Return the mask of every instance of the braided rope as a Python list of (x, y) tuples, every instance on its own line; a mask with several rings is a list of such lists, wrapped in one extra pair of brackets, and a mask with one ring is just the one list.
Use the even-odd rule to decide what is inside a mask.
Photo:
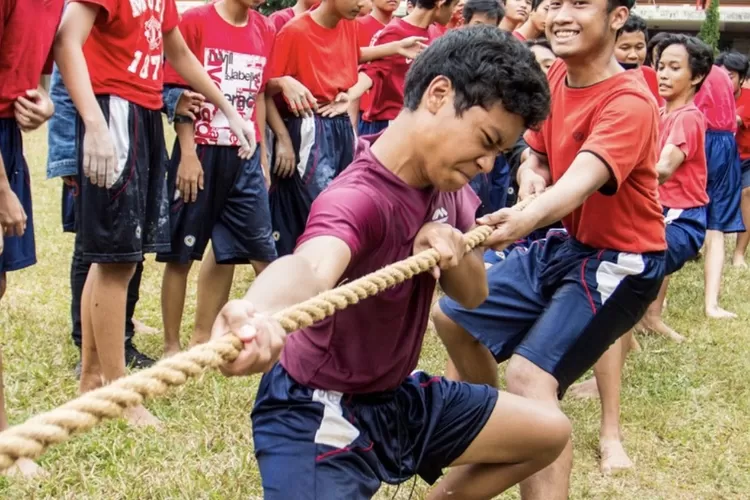
[[(69, 440), (73, 435), (89, 430), (104, 420), (121, 417), (125, 409), (142, 404), (145, 399), (163, 395), (171, 388), (184, 385), (189, 378), (198, 376), (210, 368), (217, 368), (236, 359), (244, 344), (234, 334), (228, 334), (158, 362), (151, 367), (116, 380), (105, 386), (86, 393), (50, 411), (34, 416), (25, 422), (0, 433), (0, 471), (6, 470), (22, 457), (36, 459), (49, 447)], [(429, 249), (410, 257), (278, 312), (274, 316), (288, 334), (320, 321), (347, 307), (405, 281), (436, 266), (440, 258), (437, 250)], [(468, 251), (474, 249), (488, 238), (493, 230), (487, 226), (478, 226), (464, 235)], [(513, 207), (522, 211), (532, 199), (527, 199)]]

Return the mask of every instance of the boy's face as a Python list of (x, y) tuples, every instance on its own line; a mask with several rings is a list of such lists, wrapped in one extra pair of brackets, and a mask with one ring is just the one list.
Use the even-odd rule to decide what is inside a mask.
[(486, 25), (497, 26), (499, 21), (496, 17), (491, 17), (486, 13), (479, 13), (479, 12), (472, 15), (471, 19), (465, 24), (470, 25)]
[(395, 12), (398, 8), (399, 4), (398, 0), (374, 0), (373, 5), (383, 12), (387, 13), (391, 13)]
[(530, 18), (533, 25), (536, 30), (540, 32), (544, 33), (546, 24), (546, 19), (548, 14), (549, 8), (549, 0), (545, 0), (538, 6), (536, 10), (530, 13)]
[(735, 94), (740, 92), (741, 87), (743, 82), (741, 81), (739, 73), (735, 71), (729, 69), (725, 67), (721, 67), (726, 71), (730, 78), (732, 82), (734, 91)]
[(628, 17), (628, 9), (624, 7), (616, 7), (611, 12), (607, 13), (607, 0), (550, 0), (549, 12), (546, 22), (546, 35), (551, 44), (553, 52), (559, 57), (566, 60), (576, 59), (585, 62), (605, 50), (614, 38), (616, 31), (622, 28)]
[(555, 54), (550, 50), (543, 46), (537, 45), (531, 46), (531, 50), (534, 55), (536, 60), (546, 75), (554, 62), (556, 58)]
[(371, 13), (373, 5), (372, 1), (370, 0), (364, 0), (364, 4), (362, 8), (360, 10), (358, 14), (358, 17), (363, 17)]
[(687, 51), (683, 45), (679, 44), (673, 44), (664, 49), (658, 64), (657, 70), (659, 89), (659, 94), (667, 101), (671, 101), (684, 96), (700, 81), (699, 77), (693, 78), (689, 63), (689, 56)]
[(437, 12), (435, 16), (434, 21), (441, 25), (445, 26), (450, 22), (453, 15), (453, 11), (459, 1), (460, 0), (446, 0), (438, 3)]
[(615, 50), (615, 55), (619, 63), (642, 65), (646, 59), (647, 49), (645, 34), (641, 31), (629, 33), (623, 32), (616, 41)]
[(356, 18), (362, 10), (366, 8), (368, 3), (372, 0), (333, 0), (333, 6), (335, 10), (342, 18), (351, 20)]
[(506, 0), (505, 5), (505, 17), (520, 25), (528, 19), (531, 8), (531, 0)]
[(415, 137), (421, 137), (420, 154), (424, 160), (424, 175), (431, 184), (441, 191), (455, 191), (466, 185), (473, 177), (480, 173), (489, 173), (492, 169), (497, 155), (513, 146), (524, 129), (524, 123), (520, 116), (506, 111), (499, 102), (487, 110), (479, 106), (471, 107), (458, 116), (454, 106), (455, 94), (451, 83), (446, 77), (438, 76), (432, 82), (425, 92), (417, 112), (419, 123)]

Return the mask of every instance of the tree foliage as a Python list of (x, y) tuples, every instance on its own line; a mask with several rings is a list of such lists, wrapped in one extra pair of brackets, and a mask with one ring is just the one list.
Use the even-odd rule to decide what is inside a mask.
[(264, 4), (260, 6), (258, 10), (265, 15), (269, 15), (269, 14), (274, 12), (285, 8), (294, 6), (296, 2), (295, 0), (266, 0)]
[(705, 20), (701, 26), (701, 27), (698, 37), (713, 48), (715, 52), (719, 50), (720, 26), (719, 0), (709, 0), (710, 4), (705, 14)]

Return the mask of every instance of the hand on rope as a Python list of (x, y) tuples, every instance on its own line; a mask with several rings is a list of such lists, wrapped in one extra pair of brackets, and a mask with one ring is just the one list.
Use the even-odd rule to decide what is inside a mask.
[[(259, 329), (245, 328), (247, 324), (226, 323), (227, 333), (208, 342), (158, 362), (152, 367), (118, 379), (103, 387), (86, 393), (52, 410), (35, 416), (0, 433), (0, 471), (8, 469), (21, 457), (37, 459), (49, 446), (67, 441), (75, 434), (89, 430), (103, 420), (121, 417), (125, 409), (142, 404), (145, 399), (163, 395), (171, 388), (184, 385), (189, 378), (199, 376), (209, 368), (221, 368), (239, 358), (246, 344), (258, 343), (256, 352), (244, 352), (248, 362), (256, 363), (260, 359), (267, 359), (267, 367), (273, 366), (286, 336), (278, 335), (267, 338), (257, 335)], [(278, 312), (272, 317), (288, 334), (318, 322), (335, 313), (407, 280), (420, 273), (431, 271), (440, 263), (441, 255), (436, 249), (429, 248), (403, 260)], [(467, 252), (481, 245), (495, 232), (503, 229), (481, 225), (463, 235)], [(509, 210), (522, 211), (534, 197), (529, 197)], [(248, 309), (244, 312), (248, 318), (254, 312)]]

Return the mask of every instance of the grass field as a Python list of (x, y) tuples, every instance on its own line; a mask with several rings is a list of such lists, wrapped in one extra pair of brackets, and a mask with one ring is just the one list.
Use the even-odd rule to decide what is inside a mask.
[[(726, 271), (723, 306), (738, 313), (741, 319), (727, 322), (707, 321), (702, 314), (702, 266), (692, 262), (672, 281), (666, 320), (690, 340), (680, 346), (652, 336), (640, 337), (643, 351), (632, 356), (626, 369), (623, 394), (623, 423), (626, 446), (637, 467), (616, 477), (603, 477), (598, 470), (599, 407), (596, 401), (565, 401), (564, 408), (574, 423), (575, 460), (570, 498), (679, 499), (715, 499), (746, 498), (750, 497), (750, 330), (747, 321), (750, 316), (750, 273), (732, 269)], [(74, 499), (261, 499), (260, 479), (253, 453), (249, 414), (259, 378), (227, 379), (213, 372), (166, 397), (147, 405), (165, 424), (161, 431), (130, 429), (121, 422), (110, 422), (49, 451), (39, 460), (49, 476), (34, 481), (0, 478), (0, 498), (17, 499), (57, 498)], [(70, 312), (69, 269), (73, 238), (61, 231), (60, 198), (61, 180), (45, 180), (46, 130), (26, 136), (26, 153), (32, 173), (38, 264), (26, 270), (9, 275), (8, 290), (0, 308), (0, 332), (4, 359), (7, 402), (12, 425), (75, 397), (77, 385), (72, 371), (78, 356), (70, 340)], [(151, 326), (161, 327), (159, 295), (162, 268), (148, 258), (136, 316)], [(434, 373), (441, 373), (447, 356), (433, 333), (428, 332), (420, 367)], [(152, 356), (161, 356), (161, 336), (137, 336), (137, 346)], [(383, 487), (376, 498), (409, 498), (411, 481), (400, 488)], [(183, 341), (191, 330), (195, 293), (194, 278), (188, 295)], [(245, 269), (237, 274), (233, 295), (239, 296), (252, 280), (252, 271)], [(417, 480), (413, 498), (423, 498), (427, 485)], [(518, 498), (517, 489), (502, 498)]]

